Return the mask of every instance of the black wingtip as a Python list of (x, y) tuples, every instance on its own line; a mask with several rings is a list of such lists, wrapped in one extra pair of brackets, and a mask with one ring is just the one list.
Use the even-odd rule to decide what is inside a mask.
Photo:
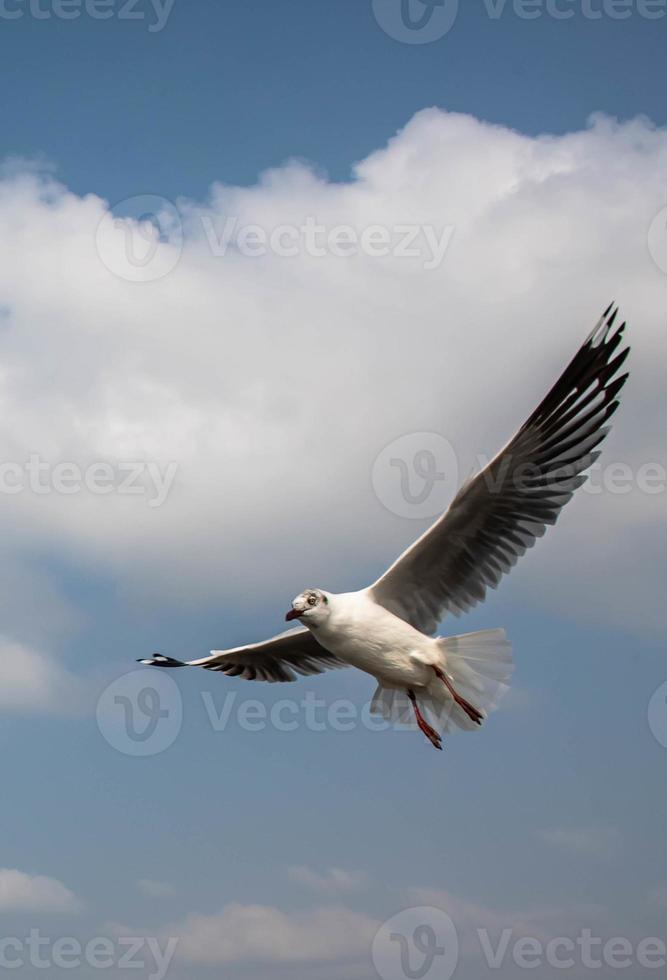
[(183, 662), (167, 656), (156, 653), (152, 658), (146, 659), (139, 659), (137, 662), (147, 666), (156, 666), (166, 668), (173, 668), (186, 666), (187, 665)]
[(613, 301), (604, 312), (586, 339), (583, 347), (594, 348), (601, 347), (610, 343), (616, 338), (621, 338), (626, 325), (625, 320), (613, 333), (611, 332), (619, 312), (619, 308)]

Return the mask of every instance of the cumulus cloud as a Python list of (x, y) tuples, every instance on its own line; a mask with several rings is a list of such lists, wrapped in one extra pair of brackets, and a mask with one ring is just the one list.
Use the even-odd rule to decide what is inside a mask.
[[(462, 115), (427, 110), (417, 115), (392, 141), (356, 166), (351, 182), (337, 184), (299, 162), (269, 171), (252, 187), (214, 186), (206, 203), (181, 200), (154, 242), (146, 220), (109, 225), (109, 205), (95, 195), (76, 197), (47, 174), (13, 168), (0, 177), (0, 459), (20, 467), (5, 473), (1, 526), (6, 549), (17, 557), (41, 547), (62, 549), (81, 565), (119, 576), (134, 593), (241, 599), (266, 587), (279, 609), (287, 596), (310, 582), (334, 588), (362, 586), (416, 536), (424, 524), (388, 513), (375, 495), (369, 474), (380, 449), (408, 431), (439, 431), (454, 445), (459, 483), (481, 455), (492, 454), (527, 416), (612, 296), (619, 300), (632, 325), (632, 375), (605, 459), (626, 463), (635, 475), (645, 462), (666, 463), (658, 406), (664, 386), (664, 320), (667, 280), (647, 251), (647, 228), (667, 200), (667, 133), (641, 118), (624, 124), (599, 116), (583, 132), (533, 138)], [(656, 630), (662, 606), (658, 528), (664, 521), (665, 493), (645, 494), (632, 483), (627, 493), (600, 492), (570, 504), (559, 528), (526, 557), (503, 590), (539, 608)], [(238, 229), (304, 228), (314, 221), (329, 232), (341, 226), (375, 233), (366, 249), (349, 255), (338, 232), (315, 253), (299, 231), (296, 254), (252, 254), (252, 235), (239, 242)], [(158, 250), (165, 275), (150, 282), (127, 281), (123, 237), (130, 233)], [(153, 507), (149, 462), (162, 474), (177, 463), (176, 478), (163, 506)], [(414, 256), (396, 254), (397, 228), (420, 227)], [(132, 493), (118, 493), (122, 466), (143, 463)], [(439, 242), (447, 246), (437, 265), (432, 261)], [(388, 229), (390, 253), (381, 254)]]
[(55, 879), (43, 876), (27, 874), (18, 870), (0, 869), (0, 910), (7, 912), (75, 913), (81, 910), (82, 906), (80, 901), (63, 883)]
[(273, 964), (322, 963), (355, 959), (368, 956), (372, 939), (380, 924), (366, 914), (355, 912), (342, 906), (315, 908), (307, 911), (289, 912), (270, 906), (229, 904), (217, 915), (193, 915), (182, 923), (169, 928), (168, 935), (179, 936), (179, 955), (192, 962), (214, 964), (249, 962), (269, 962)]

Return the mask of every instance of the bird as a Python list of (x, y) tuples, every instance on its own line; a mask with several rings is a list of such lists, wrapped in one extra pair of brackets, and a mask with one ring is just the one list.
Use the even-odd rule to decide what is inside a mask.
[(615, 326), (619, 308), (612, 302), (537, 408), (498, 454), (460, 487), (448, 509), (371, 585), (356, 591), (337, 594), (320, 588), (307, 588), (295, 597), (284, 619), (300, 623), (265, 641), (213, 652), (205, 658), (184, 662), (159, 653), (139, 663), (167, 668), (193, 666), (252, 681), (291, 682), (301, 676), (352, 666), (372, 676), (378, 685), (371, 703), (372, 712), (388, 720), (414, 723), (435, 749), (442, 749), (443, 734), (479, 728), (507, 690), (513, 669), (512, 648), (502, 628), (443, 637), (434, 635), (446, 614), (459, 616), (476, 606), (557, 518), (564, 506), (588, 477), (586, 472), (600, 454), (599, 446), (611, 427), (607, 424), (619, 405), (618, 395), (630, 374), (618, 374), (631, 348), (621, 348), (626, 323)]

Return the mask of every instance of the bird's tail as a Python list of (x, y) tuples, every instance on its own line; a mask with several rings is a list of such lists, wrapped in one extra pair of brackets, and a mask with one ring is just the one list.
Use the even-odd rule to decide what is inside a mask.
[[(484, 716), (495, 709), (506, 691), (513, 667), (510, 645), (503, 629), (490, 629), (462, 635), (437, 639), (440, 656), (440, 668), (446, 672), (456, 692), (468, 701)], [(449, 734), (457, 729), (476, 730), (478, 726), (453, 700), (445, 684), (435, 674), (427, 689), (418, 693), (418, 704), (433, 724)], [(394, 723), (414, 725), (414, 711), (405, 691), (379, 686), (375, 693), (371, 711)]]
[[(503, 628), (495, 628), (449, 637), (438, 638), (437, 642), (442, 656), (443, 668), (448, 675), (456, 692), (469, 702), (485, 716), (496, 708), (509, 687), (509, 682), (513, 669), (512, 649)], [(429, 693), (438, 706), (438, 717), (444, 731), (452, 731), (458, 728), (465, 730), (474, 730), (477, 726), (460, 707), (447, 696), (445, 686), (437, 677), (429, 687)]]
[(155, 653), (151, 659), (141, 659), (136, 662), (146, 665), (170, 668), (183, 667), (188, 665), (186, 663), (170, 657)]

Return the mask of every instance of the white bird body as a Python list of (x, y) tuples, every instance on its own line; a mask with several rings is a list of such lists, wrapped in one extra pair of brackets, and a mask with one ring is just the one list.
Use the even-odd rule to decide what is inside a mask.
[(625, 324), (611, 332), (618, 311), (610, 306), (543, 401), (496, 457), (460, 489), (447, 511), (371, 586), (360, 591), (334, 594), (315, 588), (298, 594), (285, 618), (302, 624), (265, 641), (225, 650), (186, 663), (158, 654), (142, 663), (167, 667), (198, 666), (242, 679), (284, 682), (332, 668), (352, 666), (373, 676), (379, 684), (371, 707), (390, 721), (414, 717), (420, 729), (437, 749), (442, 739), (420, 712), (423, 706), (445, 730), (475, 730), (507, 689), (512, 667), (510, 647), (501, 628), (444, 638), (432, 636), (446, 613), (458, 615), (477, 605), (556, 519), (577, 488), (587, 480), (585, 472), (600, 454), (596, 448), (608, 432), (608, 421), (618, 407), (618, 395), (628, 375), (617, 376), (630, 348), (619, 351)]
[[(297, 618), (305, 625), (321, 648), (331, 653), (337, 663), (355, 667), (374, 677), (378, 684), (372, 703), (373, 712), (393, 721), (408, 721), (414, 709), (419, 726), (436, 747), (440, 749), (440, 737), (421, 714), (418, 704), (427, 709), (443, 730), (472, 729), (479, 725), (505, 692), (512, 669), (511, 649), (503, 630), (497, 629), (445, 638), (429, 636), (378, 603), (368, 589), (338, 595), (312, 588), (294, 598), (288, 619)], [(475, 698), (474, 706), (467, 698)]]
[(329, 615), (322, 623), (308, 625), (319, 643), (342, 661), (373, 676), (382, 686), (404, 690), (411, 687), (426, 688), (433, 679), (431, 664), (445, 665), (437, 640), (422, 633), (400, 618), (377, 604), (365, 590), (340, 594), (327, 593)]

